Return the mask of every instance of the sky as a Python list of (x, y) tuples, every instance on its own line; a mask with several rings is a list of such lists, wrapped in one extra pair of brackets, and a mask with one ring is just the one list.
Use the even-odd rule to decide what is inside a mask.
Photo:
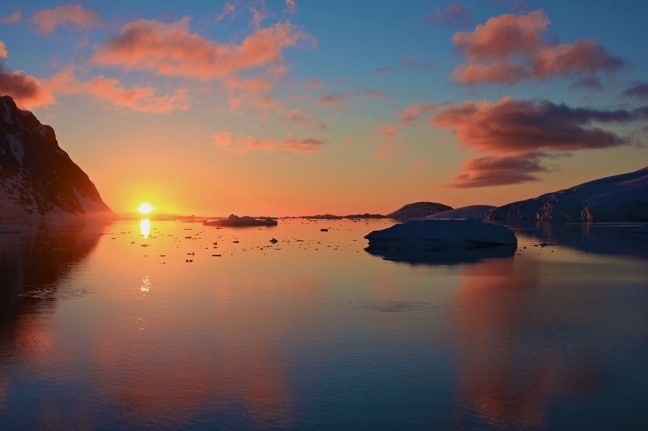
[(648, 2), (641, 0), (407, 0), (328, 0), (243, 0), (183, 2), (97, 0), (76, 2), (4, 0), (0, 4), (0, 94), (12, 95), (19, 107), (33, 111), (40, 121), (54, 127), (60, 147), (89, 175), (105, 201), (117, 213), (131, 212), (143, 201), (151, 202), (158, 212), (217, 216), (231, 214), (284, 216), (321, 214), (388, 213), (417, 200), (439, 202), (455, 207), (476, 204), (501, 205), (607, 176), (648, 167), (648, 57), (646, 53)]

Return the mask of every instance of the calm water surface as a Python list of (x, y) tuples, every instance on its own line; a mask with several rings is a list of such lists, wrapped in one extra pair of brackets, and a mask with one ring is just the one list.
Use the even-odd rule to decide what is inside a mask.
[(82, 429), (113, 430), (146, 429), (431, 430), (545, 430), (648, 430), (648, 370), (648, 237), (629, 226), (571, 226), (518, 229), (519, 249), (509, 257), (456, 257), (416, 264), (389, 261), (365, 252), (365, 233), (393, 224), (385, 220), (344, 221), (288, 219), (273, 228), (218, 228), (179, 222), (122, 221), (99, 229), (81, 225), (57, 232), (0, 233), (0, 429)]

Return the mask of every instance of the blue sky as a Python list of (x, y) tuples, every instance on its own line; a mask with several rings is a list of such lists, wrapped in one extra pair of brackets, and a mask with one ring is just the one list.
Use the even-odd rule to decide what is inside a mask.
[(640, 1), (509, 1), (505, 0), (443, 1), (296, 1), (130, 2), (108, 1), (61, 2), (5, 0), (0, 5), (0, 90), (55, 128), (60, 145), (90, 175), (108, 204), (118, 212), (129, 211), (146, 199), (164, 211), (209, 214), (234, 213), (288, 215), (328, 212), (388, 212), (412, 201), (437, 201), (457, 207), (470, 204), (502, 204), (600, 177), (646, 167), (645, 133), (648, 116), (643, 110), (648, 100), (648, 61), (644, 52), (648, 4)]

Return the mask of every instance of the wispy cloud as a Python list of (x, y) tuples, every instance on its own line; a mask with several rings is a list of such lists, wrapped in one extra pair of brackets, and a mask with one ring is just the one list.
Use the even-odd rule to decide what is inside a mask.
[(87, 9), (80, 5), (64, 5), (49, 9), (44, 9), (35, 11), (32, 17), (32, 21), (40, 32), (46, 35), (52, 32), (56, 27), (65, 26), (72, 24), (87, 30), (91, 28), (103, 26), (104, 25), (98, 13), (94, 11)]
[(591, 40), (579, 40), (573, 43), (561, 44), (548, 44), (542, 37), (550, 22), (543, 12), (538, 10), (524, 15), (507, 14), (489, 19), (485, 24), (477, 26), (473, 32), (457, 32), (453, 37), (455, 48), (465, 56), (467, 62), (458, 66), (452, 74), (453, 78), (464, 84), (494, 83), (511, 84), (530, 79), (544, 79), (554, 76), (572, 77), (581, 85), (589, 83), (597, 84), (600, 72), (613, 72), (621, 68), (623, 64), (622, 60), (608, 53), (602, 46)]
[(293, 14), (297, 12), (297, 6), (295, 0), (285, 0), (286, 8), (286, 12), (290, 14)]
[(382, 124), (377, 128), (377, 133), (379, 141), (377, 146), (378, 154), (378, 158), (382, 160), (394, 160), (399, 159), (397, 152), (401, 145), (400, 137), (398, 136), (401, 129), (400, 125), (388, 124)]
[(289, 111), (286, 115), (286, 119), (291, 123), (301, 125), (307, 127), (317, 127), (321, 129), (326, 129), (327, 125), (323, 122), (317, 120), (311, 116), (304, 113), (298, 110), (294, 109)]
[(249, 136), (236, 138), (228, 131), (224, 131), (212, 135), (212, 142), (214, 146), (222, 150), (239, 154), (243, 154), (256, 150), (272, 152), (279, 151), (284, 151), (296, 153), (309, 153), (316, 152), (328, 143), (324, 140), (313, 138), (297, 139), (289, 136), (279, 141), (275, 140), (261, 139)]
[(21, 12), (20, 11), (16, 11), (11, 14), (11, 15), (0, 17), (0, 24), (13, 24), (22, 21), (23, 16)]
[(631, 85), (625, 90), (624, 89), (623, 95), (627, 97), (632, 97), (644, 100), (648, 100), (648, 82), (636, 82)]
[(184, 111), (189, 108), (185, 89), (180, 89), (169, 95), (157, 95), (155, 89), (151, 87), (136, 87), (124, 88), (117, 79), (100, 76), (96, 76), (86, 81), (79, 81), (69, 68), (47, 80), (47, 86), (54, 94), (86, 94), (102, 101), (106, 101), (115, 106), (139, 112), (154, 113), (166, 113), (178, 110)]
[(473, 21), (469, 10), (457, 2), (458, 1), (451, 1), (446, 9), (442, 9), (437, 6), (435, 12), (426, 16), (425, 19), (433, 23), (451, 26), (469, 26), (473, 24)]
[[(469, 161), (462, 166), (464, 174), (456, 177), (451, 185), (458, 187), (478, 187), (498, 184), (510, 184), (534, 179), (531, 173), (542, 171), (541, 159), (555, 154), (565, 154), (578, 150), (616, 147), (630, 143), (627, 139), (610, 130), (602, 129), (601, 124), (613, 123), (622, 124), (635, 121), (642, 122), (648, 121), (648, 107), (631, 110), (601, 110), (571, 107), (546, 101), (529, 101), (504, 98), (495, 103), (483, 102), (468, 102), (439, 108), (430, 119), (432, 125), (452, 129), (463, 146), (487, 155)], [(489, 175), (494, 179), (490, 182), (486, 181)], [(520, 170), (514, 173), (517, 166)]]
[(5, 64), (8, 54), (4, 41), (0, 41), (0, 94), (5, 94), (12, 97), (18, 106), (25, 109), (29, 109), (34, 107), (47, 105), (55, 102), (54, 96), (42, 84), (37, 78), (19, 71), (12, 71), (7, 68)]
[(431, 112), (436, 109), (436, 105), (433, 103), (427, 104), (417, 103), (411, 105), (401, 112), (400, 117), (400, 121), (405, 123), (414, 121), (418, 119), (424, 113)]
[(223, 10), (214, 17), (217, 22), (223, 21), (225, 18), (234, 16), (236, 12), (236, 5), (237, 4), (233, 3), (226, 2), (223, 7)]
[(381, 99), (386, 97), (382, 91), (374, 89), (358, 89), (358, 90), (346, 92), (325, 94), (319, 97), (317, 101), (318, 104), (324, 106), (330, 106), (336, 109), (344, 110), (347, 106), (347, 102), (352, 99), (363, 98), (374, 99)]

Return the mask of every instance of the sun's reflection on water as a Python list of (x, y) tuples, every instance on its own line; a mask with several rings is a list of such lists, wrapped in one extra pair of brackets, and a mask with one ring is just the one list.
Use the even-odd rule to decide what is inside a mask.
[(140, 220), (140, 232), (143, 238), (148, 239), (150, 235), (151, 229), (151, 220), (148, 218), (144, 218)]

